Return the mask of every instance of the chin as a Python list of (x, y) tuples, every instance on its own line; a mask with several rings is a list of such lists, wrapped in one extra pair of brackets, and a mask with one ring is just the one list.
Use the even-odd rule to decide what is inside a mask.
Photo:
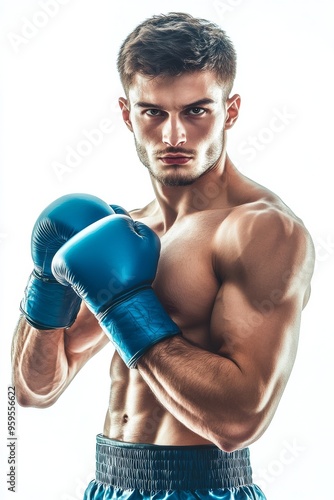
[(156, 180), (158, 180), (163, 186), (172, 187), (178, 187), (187, 186), (192, 184), (196, 181), (198, 177), (194, 177), (175, 175), (170, 175), (168, 176), (154, 176)]
[(197, 173), (191, 172), (185, 172), (182, 167), (174, 166), (173, 170), (169, 170), (169, 172), (160, 172), (162, 171), (155, 172), (149, 169), (151, 176), (162, 185), (168, 187), (178, 187), (187, 186), (193, 184), (201, 175)]

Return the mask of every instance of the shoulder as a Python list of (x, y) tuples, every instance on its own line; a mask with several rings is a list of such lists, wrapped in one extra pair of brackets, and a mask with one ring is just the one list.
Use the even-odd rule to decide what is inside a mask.
[(314, 268), (314, 248), (311, 236), (302, 221), (285, 205), (277, 198), (267, 198), (235, 208), (225, 220), (220, 224), (215, 237), (215, 253), (218, 270), (228, 279), (236, 279), (242, 281), (245, 288), (255, 286), (265, 294), (274, 287), (278, 287), (288, 294), (308, 288)]
[(132, 209), (129, 213), (134, 220), (144, 219), (143, 218), (151, 216), (154, 211), (156, 203), (154, 199), (152, 202), (141, 208)]
[(311, 236), (300, 218), (299, 218), (285, 205), (279, 201), (267, 199), (263, 199), (253, 202), (247, 203), (233, 209), (230, 213), (221, 223), (218, 227), (215, 239), (218, 246), (222, 243), (227, 240), (231, 249), (235, 252), (235, 257), (240, 258), (244, 256), (252, 257), (251, 256), (256, 248), (264, 257), (269, 250), (275, 251), (282, 250), (285, 248), (293, 253), (299, 251), (303, 248), (311, 250), (313, 246)]

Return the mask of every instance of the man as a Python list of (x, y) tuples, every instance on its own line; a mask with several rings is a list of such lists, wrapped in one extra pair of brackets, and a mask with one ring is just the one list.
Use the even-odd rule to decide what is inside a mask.
[(129, 213), (89, 195), (64, 196), (47, 207), (37, 220), (32, 237), (32, 252), (35, 265), (21, 304), (22, 317), (14, 337), (13, 348), (14, 381), (19, 404), (46, 408), (55, 402), (84, 364), (111, 340), (117, 350), (112, 358), (110, 402), (102, 435), (97, 436), (97, 473), (85, 494), (85, 499), (134, 498), (266, 498), (252, 481), (248, 446), (259, 438), (271, 422), (291, 372), (297, 350), (301, 313), (309, 299), (314, 257), (313, 243), (301, 220), (273, 193), (240, 174), (226, 153), (226, 135), (239, 116), (240, 96), (231, 94), (236, 68), (235, 50), (225, 33), (214, 24), (179, 12), (144, 20), (125, 40), (119, 52), (118, 67), (126, 96), (119, 100), (123, 119), (134, 138), (139, 158), (149, 172), (156, 198), (144, 208)]

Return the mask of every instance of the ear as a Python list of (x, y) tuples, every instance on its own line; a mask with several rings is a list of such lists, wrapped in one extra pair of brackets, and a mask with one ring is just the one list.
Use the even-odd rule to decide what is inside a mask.
[(122, 97), (118, 100), (122, 115), (123, 120), (131, 132), (133, 132), (132, 124), (130, 118), (130, 106), (127, 99), (126, 99)]
[(225, 130), (231, 129), (238, 118), (241, 100), (240, 95), (236, 94), (231, 97), (227, 99), (226, 104), (227, 107), (226, 111)]

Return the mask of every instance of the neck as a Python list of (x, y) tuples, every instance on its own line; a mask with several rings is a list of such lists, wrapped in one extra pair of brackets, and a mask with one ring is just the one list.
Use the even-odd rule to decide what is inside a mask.
[(191, 184), (186, 186), (165, 186), (155, 179), (151, 177), (153, 187), (156, 197), (157, 210), (161, 213), (163, 223), (166, 231), (173, 225), (175, 221), (189, 214), (211, 209), (229, 207), (228, 194), (231, 175), (235, 174), (236, 170), (228, 156), (224, 154), (214, 167), (208, 171)]

